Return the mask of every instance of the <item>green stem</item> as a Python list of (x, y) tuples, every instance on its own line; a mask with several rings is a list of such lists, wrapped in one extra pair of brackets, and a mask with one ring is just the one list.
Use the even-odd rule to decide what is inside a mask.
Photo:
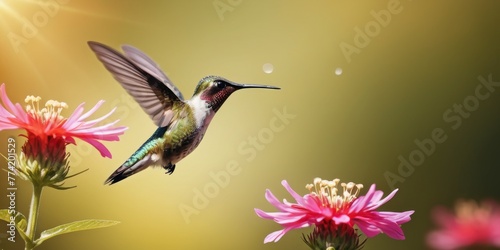
[(33, 183), (33, 193), (30, 208), (29, 216), (27, 224), (27, 229), (26, 233), (30, 241), (31, 242), (26, 242), (26, 245), (25, 250), (31, 250), (35, 248), (36, 247), (35, 240), (35, 236), (39, 210), (39, 204), (41, 196), (41, 194), (43, 186)]

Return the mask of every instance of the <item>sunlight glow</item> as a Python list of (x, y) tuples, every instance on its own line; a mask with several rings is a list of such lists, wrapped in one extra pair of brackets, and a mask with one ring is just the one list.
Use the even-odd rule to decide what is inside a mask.
[(58, 60), (66, 61), (67, 65), (71, 65), (78, 71), (78, 63), (60, 51), (53, 39), (57, 39), (57, 37), (53, 37), (55, 26), (61, 27), (60, 23), (68, 23), (68, 20), (87, 20), (90, 18), (97, 20), (107, 20), (113, 22), (125, 23), (136, 26), (147, 27), (148, 23), (137, 22), (118, 16), (114, 16), (104, 11), (102, 12), (91, 11), (84, 8), (78, 7), (66, 1), (59, 1), (53, 0), (49, 1), (31, 0), (0, 0), (0, 31), (5, 35), (6, 39), (4, 40), (10, 48), (12, 64), (18, 63), (23, 66), (25, 72), (33, 76), (36, 80), (37, 84), (46, 85), (44, 74), (40, 62), (39, 58), (46, 56), (58, 57)]

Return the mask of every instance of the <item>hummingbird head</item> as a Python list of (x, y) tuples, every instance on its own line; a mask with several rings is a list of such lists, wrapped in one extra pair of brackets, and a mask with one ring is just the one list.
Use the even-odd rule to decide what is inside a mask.
[(247, 84), (241, 84), (233, 82), (222, 77), (216, 76), (208, 76), (201, 79), (197, 86), (193, 95), (193, 97), (198, 96), (202, 100), (206, 101), (209, 107), (215, 112), (219, 109), (227, 98), (234, 92), (240, 89), (249, 88), (256, 88), (277, 89), (281, 88), (272, 86), (267, 85)]

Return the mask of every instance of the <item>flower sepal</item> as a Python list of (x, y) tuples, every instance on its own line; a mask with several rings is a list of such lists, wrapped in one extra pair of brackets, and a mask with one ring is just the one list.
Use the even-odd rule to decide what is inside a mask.
[(363, 248), (366, 240), (367, 239), (361, 240), (361, 235), (357, 234), (357, 230), (353, 228), (346, 224), (341, 224), (337, 225), (332, 221), (323, 221), (322, 223), (316, 226), (313, 231), (307, 236), (303, 234), (303, 241), (313, 250), (359, 250)]

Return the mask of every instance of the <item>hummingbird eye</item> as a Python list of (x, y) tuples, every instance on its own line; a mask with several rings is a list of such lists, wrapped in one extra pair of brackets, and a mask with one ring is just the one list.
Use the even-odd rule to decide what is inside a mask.
[(221, 89), (226, 87), (226, 83), (222, 81), (215, 81), (215, 85), (216, 87)]

